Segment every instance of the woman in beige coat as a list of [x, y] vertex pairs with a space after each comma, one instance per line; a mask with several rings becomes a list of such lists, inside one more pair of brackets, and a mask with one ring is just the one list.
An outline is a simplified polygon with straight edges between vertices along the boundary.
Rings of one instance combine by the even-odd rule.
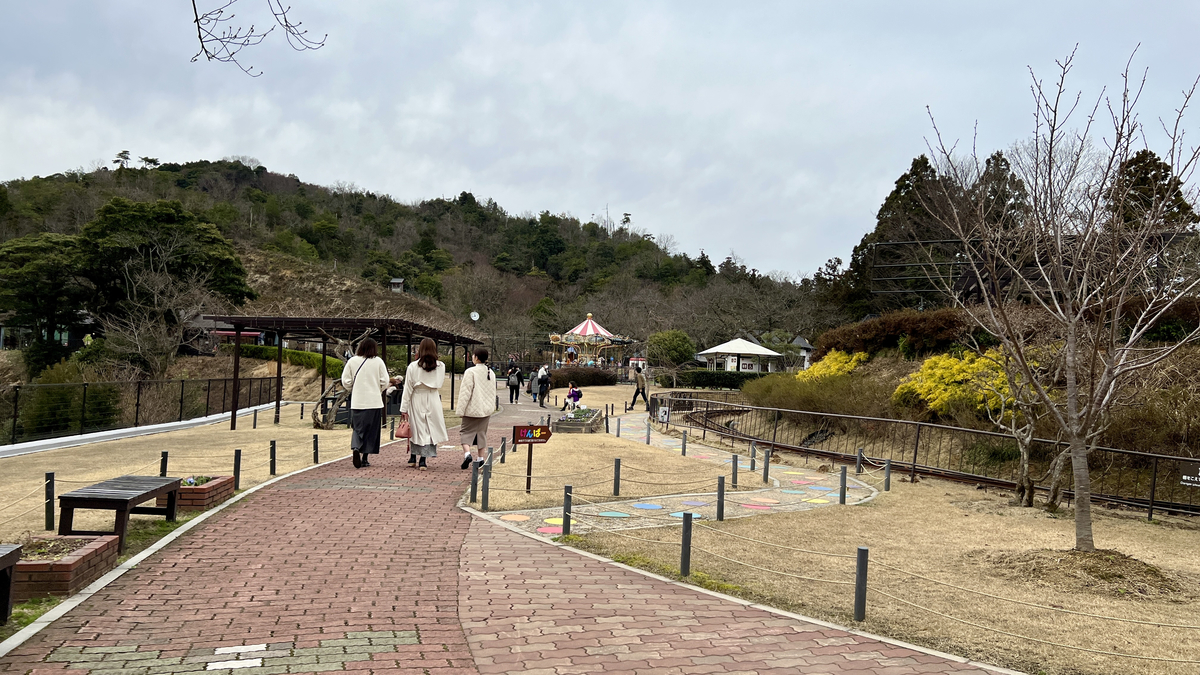
[[473, 456], [477, 465], [481, 466], [486, 458], [488, 420], [496, 411], [497, 394], [494, 375], [486, 364], [489, 357], [489, 351], [481, 346], [475, 350], [473, 360], [475, 365], [465, 371], [463, 376], [461, 394], [456, 411], [462, 418], [460, 438], [465, 454], [461, 467], [465, 469], [469, 467]]
[[425, 471], [428, 458], [436, 457], [437, 445], [449, 439], [445, 425], [440, 390], [445, 380], [445, 364], [438, 359], [436, 343], [431, 338], [425, 338], [418, 347], [416, 360], [407, 367], [400, 409], [403, 420], [408, 421], [411, 429], [409, 465]]

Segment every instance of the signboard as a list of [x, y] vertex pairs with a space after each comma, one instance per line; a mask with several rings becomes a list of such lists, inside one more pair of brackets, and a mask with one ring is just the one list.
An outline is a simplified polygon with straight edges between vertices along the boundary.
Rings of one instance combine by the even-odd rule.
[[539, 444], [547, 442], [551, 436], [551, 429], [547, 426], [513, 426], [513, 444]]
[[1200, 462], [1180, 462], [1181, 476], [1181, 485], [1193, 487], [1200, 487]]

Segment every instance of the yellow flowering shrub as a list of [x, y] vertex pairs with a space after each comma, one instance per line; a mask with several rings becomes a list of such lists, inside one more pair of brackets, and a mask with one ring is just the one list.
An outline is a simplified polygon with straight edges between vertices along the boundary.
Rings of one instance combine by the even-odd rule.
[[831, 350], [819, 361], [811, 366], [806, 370], [802, 370], [797, 373], [796, 379], [802, 381], [810, 381], [825, 377], [850, 374], [860, 364], [868, 360], [870, 356], [864, 352], [858, 352], [851, 355], [838, 350]]
[[1012, 397], [997, 352], [990, 351], [983, 357], [969, 352], [958, 358], [952, 355], [935, 355], [925, 360], [918, 371], [904, 378], [893, 394], [893, 403], [898, 406], [910, 407], [921, 404], [939, 415], [947, 415], [956, 409], [969, 408], [982, 413], [1000, 408], [1002, 403], [1012, 404]]

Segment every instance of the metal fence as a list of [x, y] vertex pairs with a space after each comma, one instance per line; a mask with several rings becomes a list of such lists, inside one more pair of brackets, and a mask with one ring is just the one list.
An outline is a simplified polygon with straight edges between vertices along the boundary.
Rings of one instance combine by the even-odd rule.
[[[0, 445], [191, 419], [231, 411], [234, 398], [234, 379], [221, 379], [49, 384], [24, 385], [0, 389]], [[239, 409], [276, 401], [277, 378], [239, 378], [238, 397]]]
[[[713, 434], [732, 441], [753, 442], [760, 446], [793, 450], [837, 461], [854, 462], [861, 448], [865, 460], [878, 463], [891, 460], [894, 471], [904, 470], [912, 476], [929, 475], [1015, 490], [1020, 454], [1016, 441], [1008, 434], [919, 422], [751, 406], [741, 402], [738, 393], [670, 392], [651, 397], [651, 412], [657, 422], [696, 428], [702, 435]], [[1183, 482], [1183, 475], [1195, 474], [1193, 467], [1200, 459], [1101, 447], [1093, 448], [1088, 458], [1093, 501], [1147, 509], [1152, 517], [1154, 510], [1200, 515], [1200, 488]], [[1067, 444], [1038, 438], [1030, 446], [1030, 474], [1038, 491], [1048, 492], [1051, 464]], [[1060, 481], [1063, 497], [1074, 499], [1073, 480], [1068, 456]]]

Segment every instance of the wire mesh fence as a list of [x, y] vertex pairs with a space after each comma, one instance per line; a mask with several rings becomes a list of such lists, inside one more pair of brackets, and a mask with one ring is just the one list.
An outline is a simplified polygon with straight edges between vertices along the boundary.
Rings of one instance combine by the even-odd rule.
[[231, 411], [236, 399], [239, 409], [274, 402], [281, 387], [280, 379], [270, 377], [233, 379], [169, 380], [20, 385], [0, 389], [0, 445], [186, 420]]

